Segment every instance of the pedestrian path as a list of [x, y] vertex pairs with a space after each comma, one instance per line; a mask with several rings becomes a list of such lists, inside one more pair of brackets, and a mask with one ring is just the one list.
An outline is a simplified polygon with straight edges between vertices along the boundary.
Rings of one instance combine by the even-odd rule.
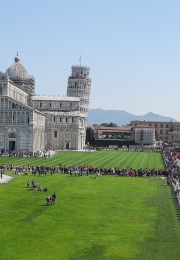
[[0, 177], [0, 184], [6, 183], [12, 180], [14, 177], [7, 175], [3, 174], [2, 176], [2, 180]]

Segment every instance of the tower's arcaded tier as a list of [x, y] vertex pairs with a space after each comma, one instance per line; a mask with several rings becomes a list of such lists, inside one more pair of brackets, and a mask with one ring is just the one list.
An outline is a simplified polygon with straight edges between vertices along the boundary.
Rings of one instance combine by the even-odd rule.
[[80, 66], [72, 66], [72, 73], [70, 77], [68, 79], [67, 96], [72, 97], [79, 97], [80, 99], [80, 104], [81, 106], [80, 111], [86, 118], [86, 122], [87, 124], [88, 113], [89, 103], [91, 84], [91, 79], [89, 78], [89, 74], [90, 68], [85, 66]]

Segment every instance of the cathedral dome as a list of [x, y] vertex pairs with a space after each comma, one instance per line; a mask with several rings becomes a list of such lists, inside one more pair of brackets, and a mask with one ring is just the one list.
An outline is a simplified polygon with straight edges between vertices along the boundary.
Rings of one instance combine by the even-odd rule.
[[15, 63], [10, 66], [7, 71], [8, 76], [11, 77], [17, 77], [22, 78], [29, 79], [29, 75], [27, 71], [20, 63], [20, 59], [18, 55], [17, 53], [17, 55], [14, 60], [15, 60]]

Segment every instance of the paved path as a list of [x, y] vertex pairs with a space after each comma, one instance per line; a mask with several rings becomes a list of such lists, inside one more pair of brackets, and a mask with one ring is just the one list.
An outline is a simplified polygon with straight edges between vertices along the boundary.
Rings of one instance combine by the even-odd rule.
[[0, 184], [3, 184], [8, 182], [14, 178], [14, 177], [7, 175], [3, 174], [2, 176], [2, 180], [0, 177]]

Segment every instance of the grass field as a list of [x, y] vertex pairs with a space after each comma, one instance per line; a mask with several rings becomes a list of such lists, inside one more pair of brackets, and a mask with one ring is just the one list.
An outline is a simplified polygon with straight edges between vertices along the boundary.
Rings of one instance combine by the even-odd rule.
[[[0, 259], [5, 260], [13, 259], [30, 260], [42, 259], [46, 260], [115, 260], [120, 259], [155, 260], [180, 260], [180, 219], [179, 210], [171, 192], [171, 188], [165, 184], [167, 180], [155, 177], [151, 178], [105, 176], [90, 180], [90, 176], [76, 177], [57, 173], [52, 176], [48, 174], [46, 177], [29, 175], [25, 176], [17, 175], [10, 183], [0, 185], [1, 210], [0, 219], [0, 242], [1, 248]], [[68, 166], [75, 163], [81, 165], [94, 164], [99, 167], [111, 167], [120, 165], [116, 157], [117, 151], [97, 153], [61, 153], [50, 159], [46, 159], [45, 164], [49, 163], [55, 165], [62, 163]], [[162, 158], [155, 158], [153, 153], [141, 153], [144, 158], [141, 165], [138, 158], [140, 154], [125, 152], [120, 155], [122, 164], [124, 156], [129, 159], [128, 163], [124, 161], [124, 167], [131, 167], [134, 162], [144, 168], [148, 167], [147, 156], [150, 161], [158, 163], [152, 168], [163, 167]], [[35, 191], [25, 186], [28, 179], [36, 181], [44, 187], [48, 188], [48, 194], [57, 193], [57, 204], [53, 206], [46, 206], [46, 193]], [[37, 159], [38, 164], [32, 159], [34, 165], [41, 164], [42, 160]], [[7, 162], [11, 163], [11, 158], [6, 158]], [[20, 161], [12, 161], [15, 166]], [[100, 160], [105, 153], [106, 159]], [[85, 164], [85, 157], [89, 160]]]
[[95, 165], [95, 167], [106, 168], [116, 167], [119, 168], [131, 168], [135, 169], [144, 168], [142, 169], [148, 168], [152, 169], [153, 168], [157, 170], [160, 169], [164, 169], [164, 163], [162, 157], [160, 153], [143, 152], [125, 151], [117, 151], [108, 151], [86, 152], [60, 152], [55, 155], [51, 158], [22, 158], [4, 157], [0, 158], [0, 164], [5, 162], [6, 164], [11, 163], [14, 165], [26, 165], [28, 164], [36, 166], [41, 165], [54, 166], [58, 166], [61, 164], [66, 166], [70, 166], [73, 164], [80, 166], [91, 165]]

